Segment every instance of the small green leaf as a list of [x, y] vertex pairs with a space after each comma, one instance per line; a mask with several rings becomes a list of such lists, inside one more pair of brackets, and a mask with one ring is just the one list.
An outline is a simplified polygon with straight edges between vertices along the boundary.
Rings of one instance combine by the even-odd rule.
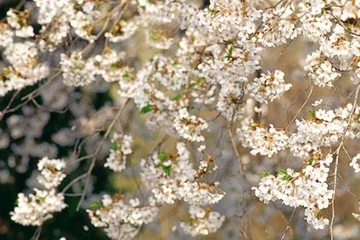
[[164, 172], [168, 175], [172, 174], [171, 173], [171, 166], [168, 166], [162, 165], [162, 168]]
[[160, 41], [164, 34], [164, 31], [160, 29], [150, 29], [148, 32], [150, 41], [155, 42]]
[[168, 158], [168, 156], [164, 153], [160, 153], [158, 157], [159, 157], [159, 159], [162, 163], [166, 161]]
[[45, 202], [46, 198], [47, 197], [40, 197], [37, 199], [41, 202]]
[[194, 220], [195, 219], [191, 218], [189, 220], [189, 225], [192, 226], [194, 225]]
[[199, 82], [193, 82], [189, 84], [190, 89], [191, 88], [195, 87], [198, 83]]
[[110, 65], [112, 71], [113, 70], [114, 71], [118, 69], [118, 64], [116, 63], [114, 63]]
[[354, 117], [354, 120], [358, 122], [360, 121], [360, 112], [357, 112]]
[[121, 19], [118, 23], [118, 25], [122, 26], [120, 27], [125, 27], [127, 24], [127, 22], [123, 19]]
[[216, 12], [216, 10], [214, 9], [209, 9], [210, 14], [211, 16], [215, 16]]
[[314, 161], [314, 158], [311, 157], [308, 161], [308, 165], [312, 165]]
[[292, 179], [292, 176], [284, 169], [280, 169], [278, 172], [278, 173], [283, 174], [282, 180], [284, 180], [288, 181]]
[[268, 172], [262, 172], [261, 175], [261, 177], [266, 177], [270, 175], [270, 173]]
[[293, 178], [289, 175], [284, 175], [282, 179], [286, 181], [289, 181]]
[[119, 147], [117, 143], [116, 142], [112, 144], [110, 148], [110, 149], [115, 151], [119, 150]]
[[129, 77], [130, 75], [128, 71], [126, 70], [125, 70], [122, 76], [125, 77]]
[[102, 206], [101, 202], [99, 201], [94, 201], [96, 202], [92, 202], [90, 205], [90, 209], [92, 210], [96, 210], [101, 208]]
[[8, 68], [4, 68], [4, 69], [0, 71], [0, 74], [5, 76], [10, 74], [11, 72], [12, 71]]
[[151, 104], [147, 104], [147, 105], [143, 107], [140, 111], [140, 113], [144, 114], [150, 112], [152, 109], [152, 105]]
[[195, 82], [191, 82], [189, 85], [190, 88], [193, 88], [194, 87], [203, 81], [203, 78], [198, 78]]
[[177, 94], [171, 97], [172, 102], [173, 101], [176, 101], [181, 99], [182, 97], [182, 95], [181, 94]]
[[226, 57], [224, 57], [228, 60], [229, 60], [233, 58], [232, 53], [233, 55], [233, 48], [231, 45], [230, 47], [227, 51], [226, 53]]
[[309, 112], [310, 116], [313, 118], [315, 118], [316, 117], [315, 112], [315, 110], [314, 109], [310, 109]]

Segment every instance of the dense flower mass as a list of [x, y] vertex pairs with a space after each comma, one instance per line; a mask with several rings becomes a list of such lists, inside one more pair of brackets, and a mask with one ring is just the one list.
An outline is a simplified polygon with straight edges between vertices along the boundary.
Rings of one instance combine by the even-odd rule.
[[[8, 149], [0, 166], [0, 183], [15, 183], [10, 173], [16, 172], [24, 174], [36, 158], [42, 158], [26, 184], [35, 190], [29, 194], [19, 193], [17, 203], [10, 215], [12, 220], [23, 225], [40, 226], [66, 207], [65, 198], [78, 199], [78, 208], [90, 206], [86, 211], [93, 225], [103, 230], [110, 239], [133, 239], [144, 233], [148, 223], [152, 232], [156, 223], [166, 227], [180, 225], [181, 233], [193, 236], [214, 234], [214, 239], [227, 239], [236, 233], [250, 239], [246, 232], [258, 232], [244, 225], [256, 225], [256, 221], [244, 222], [259, 213], [250, 206], [256, 198], [265, 203], [277, 201], [285, 205], [303, 210], [306, 222], [316, 229], [329, 229], [332, 240], [335, 224], [342, 224], [335, 217], [335, 198], [340, 194], [338, 184], [346, 176], [360, 172], [358, 141], [360, 137], [360, 1], [336, 0], [272, 1], [230, 0], [192, 1], [174, 0], [132, 0], [108, 1], [86, 0], [35, 0], [23, 2], [14, 9], [9, 9], [0, 24], [0, 95], [6, 102], [0, 113], [0, 149]], [[177, 208], [168, 224], [161, 224], [165, 211]], [[72, 176], [61, 192], [57, 191], [66, 176]], [[90, 203], [96, 194], [102, 194], [102, 201]], [[183, 209], [188, 209], [189, 219], [184, 221]], [[292, 216], [281, 240], [291, 225]], [[331, 210], [331, 217], [322, 214]], [[162, 237], [172, 239], [170, 234]]]
[[181, 226], [184, 230], [186, 232], [193, 236], [202, 235], [207, 235], [216, 232], [222, 225], [225, 219], [223, 215], [222, 217], [218, 212], [214, 212], [209, 209], [203, 209], [199, 207], [195, 206], [190, 206], [190, 210], [189, 211], [191, 219], [189, 224], [183, 222], [182, 221]]
[[194, 169], [194, 168], [190, 161], [190, 154], [186, 148], [184, 143], [180, 142], [176, 145], [177, 151], [177, 158], [170, 158], [166, 153], [155, 154], [147, 160], [142, 160], [141, 165], [142, 169], [141, 176], [143, 181], [152, 192], [155, 200], [160, 203], [166, 203], [170, 204], [175, 203], [175, 201], [183, 200], [191, 205], [200, 205], [213, 204], [219, 202], [224, 197], [224, 193], [217, 189], [218, 182], [211, 183], [199, 182], [199, 178], [211, 172], [217, 168], [214, 166], [207, 168], [203, 161], [198, 170]]
[[63, 171], [65, 167], [65, 162], [62, 160], [55, 159], [51, 160], [46, 157], [42, 159], [41, 159], [38, 164], [38, 170], [40, 171], [40, 175], [38, 177], [37, 181], [47, 189], [50, 189], [55, 188], [60, 185], [62, 181], [66, 176], [66, 175]]
[[64, 202], [64, 194], [56, 192], [56, 189], [59, 185], [66, 175], [62, 171], [65, 167], [65, 162], [61, 160], [55, 159], [51, 160], [46, 157], [39, 161], [38, 166], [39, 173], [38, 182], [45, 188], [44, 190], [34, 189], [35, 193], [27, 196], [22, 193], [18, 193], [17, 205], [12, 213], [10, 213], [12, 220], [23, 225], [40, 226], [47, 220], [53, 217], [53, 213], [62, 211], [67, 206]]
[[25, 226], [40, 226], [47, 220], [53, 218], [53, 213], [62, 211], [66, 206], [63, 195], [55, 192], [55, 189], [45, 190], [34, 189], [36, 194], [30, 194], [29, 196], [25, 196], [23, 193], [19, 193], [18, 198], [18, 205], [11, 214], [11, 219], [16, 222]]
[[93, 210], [87, 210], [90, 217], [92, 223], [95, 227], [99, 227], [103, 228], [109, 237], [113, 239], [133, 239], [139, 231], [141, 226], [154, 220], [154, 219], [157, 214], [158, 208], [154, 206], [144, 206], [140, 205], [139, 199], [133, 199], [129, 201], [129, 205], [125, 203], [121, 195], [116, 195], [112, 197], [108, 195], [104, 195], [101, 204]]
[[208, 126], [206, 122], [201, 118], [197, 118], [194, 116], [189, 114], [187, 110], [185, 109], [180, 109], [178, 115], [179, 116], [174, 119], [174, 127], [177, 131], [180, 136], [187, 140], [192, 141], [199, 142], [204, 141], [204, 137], [201, 135], [201, 131], [206, 129]]
[[268, 175], [261, 180], [258, 187], [253, 188], [257, 197], [266, 203], [272, 201], [281, 200], [283, 204], [293, 207], [305, 206], [305, 218], [309, 224], [313, 225], [317, 229], [321, 229], [330, 223], [328, 219], [318, 217], [317, 214], [319, 210], [327, 208], [330, 204], [334, 191], [328, 187], [327, 181], [329, 170], [329, 165], [333, 162], [333, 157], [330, 155], [325, 156], [318, 154], [310, 158], [307, 166], [303, 168], [301, 172], [296, 172], [292, 169], [280, 170], [276, 176], [272, 175]]
[[269, 99], [271, 101], [272, 101], [280, 96], [283, 92], [287, 91], [291, 88], [291, 84], [285, 84], [284, 79], [284, 73], [278, 70], [277, 69], [274, 73], [262, 74], [260, 78], [255, 78], [253, 83], [248, 87], [248, 91], [250, 92], [250, 96], [251, 96], [257, 101], [261, 103], [263, 102], [267, 103]]

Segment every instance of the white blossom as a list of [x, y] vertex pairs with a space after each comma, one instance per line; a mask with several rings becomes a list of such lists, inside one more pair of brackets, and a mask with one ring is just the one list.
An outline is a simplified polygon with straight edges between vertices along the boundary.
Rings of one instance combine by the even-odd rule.
[[26, 196], [22, 193], [18, 193], [18, 202], [13, 212], [10, 213], [12, 220], [22, 225], [27, 226], [40, 226], [47, 220], [53, 218], [53, 213], [62, 211], [66, 206], [64, 202], [64, 198], [63, 194], [54, 192], [56, 190], [52, 188], [49, 190], [43, 190], [35, 189], [35, 195], [33, 194]]
[[354, 157], [353, 157], [349, 165], [354, 169], [355, 173], [359, 173], [360, 171], [360, 164], [358, 162], [360, 158], [360, 154], [358, 154]]
[[186, 233], [191, 235], [192, 236], [204, 235], [208, 235], [217, 231], [222, 225], [225, 220], [225, 217], [221, 215], [221, 214], [217, 212], [211, 211], [211, 209], [203, 209], [199, 207], [191, 205], [189, 210], [191, 221], [190, 219], [190, 223], [181, 222], [180, 225], [184, 230]]
[[208, 128], [208, 124], [201, 118], [197, 117], [193, 115], [190, 115], [187, 109], [180, 109], [178, 113], [178, 115], [174, 120], [174, 127], [180, 136], [187, 140], [192, 141], [199, 142], [204, 141], [205, 138], [202, 136], [201, 131], [202, 131]]
[[88, 213], [92, 223], [95, 227], [99, 227], [103, 228], [107, 235], [112, 239], [133, 239], [139, 231], [141, 226], [150, 222], [153, 221], [156, 216], [158, 211], [157, 207], [153, 206], [140, 205], [139, 199], [131, 199], [128, 204], [124, 202], [122, 195], [116, 195], [112, 196], [108, 195], [104, 195], [101, 203], [92, 210], [88, 209], [87, 212]]
[[[0, 26], [0, 94], [7, 102], [0, 115], [7, 127], [0, 130], [0, 146], [13, 152], [4, 164], [20, 173], [25, 172], [33, 156], [46, 156], [38, 162], [38, 174], [33, 174], [29, 182], [36, 180], [43, 188], [27, 195], [19, 193], [17, 206], [10, 214], [13, 221], [25, 225], [39, 226], [66, 207], [64, 199], [68, 191], [83, 192], [82, 197], [92, 197], [90, 176], [98, 177], [93, 169], [95, 163], [135, 179], [141, 178], [142, 182], [125, 194], [103, 195], [101, 202], [93, 203], [87, 211], [93, 225], [103, 229], [110, 239], [134, 239], [144, 225], [154, 221], [158, 211], [170, 204], [184, 203], [189, 205], [190, 220], [179, 224], [191, 236], [212, 234], [225, 222], [225, 217], [211, 209], [211, 205], [221, 203], [226, 193], [220, 188], [220, 184], [234, 193], [247, 188], [247, 184], [223, 185], [238, 170], [245, 176], [244, 181], [250, 181], [248, 169], [255, 171], [280, 164], [292, 164], [277, 170], [276, 174], [264, 173], [257, 187], [253, 188], [255, 196], [265, 203], [278, 201], [287, 206], [304, 209], [305, 220], [316, 229], [324, 229], [330, 221], [320, 213], [330, 206], [335, 195], [336, 178], [328, 178], [343, 171], [342, 156], [333, 149], [346, 149], [352, 157], [349, 165], [356, 173], [360, 172], [359, 157], [355, 149], [346, 146], [360, 140], [360, 106], [354, 105], [359, 91], [353, 89], [360, 83], [360, 46], [359, 36], [360, 0], [318, 1], [314, 0], [294, 1], [251, 1], [211, 0], [203, 6], [200, 1], [151, 1], [36, 0], [27, 2], [22, 8], [8, 10]], [[74, 177], [61, 194], [56, 191], [69, 170], [64, 160], [54, 159], [57, 153], [65, 154], [72, 144], [75, 150], [68, 155], [77, 158], [74, 163], [94, 157], [87, 172], [86, 187], [82, 189], [81, 177]], [[51, 142], [47, 142], [50, 122], [62, 113], [71, 120], [65, 128], [61, 120], [53, 126], [59, 134], [49, 134]], [[103, 145], [110, 132], [114, 132], [108, 157], [104, 156]], [[305, 101], [300, 88], [309, 79], [311, 91]], [[131, 153], [134, 160], [131, 171], [124, 171]], [[98, 95], [110, 97], [99, 107]], [[121, 118], [116, 120], [113, 109], [121, 108]], [[6, 171], [2, 171], [8, 183], [13, 180]], [[251, 157], [256, 155], [261, 161], [252, 162]], [[238, 159], [239, 169], [231, 168]], [[222, 165], [217, 166], [214, 161], [225, 161]], [[23, 88], [38, 85], [36, 90]], [[120, 134], [123, 130], [130, 131], [129, 135]], [[215, 172], [226, 165], [225, 171]], [[360, 219], [359, 214], [354, 212], [355, 219]], [[229, 204], [228, 213], [235, 207]], [[334, 164], [335, 153], [338, 161]]]
[[268, 129], [260, 124], [256, 124], [247, 118], [242, 121], [241, 127], [237, 129], [238, 136], [244, 147], [252, 148], [253, 149], [249, 152], [253, 155], [259, 154], [263, 156], [271, 157], [278, 152], [288, 147], [289, 142], [289, 138], [284, 131], [275, 129], [273, 125], [270, 125]]
[[250, 96], [254, 97], [254, 99], [261, 103], [267, 103], [268, 101], [272, 101], [274, 100], [290, 89], [292, 85], [288, 83], [285, 83], [284, 78], [284, 74], [281, 70], [277, 70], [273, 73], [270, 73], [266, 74], [262, 73], [260, 78], [256, 78], [254, 79], [252, 84], [248, 86], [248, 90], [250, 94]]
[[62, 180], [65, 178], [66, 174], [62, 173], [65, 167], [65, 163], [63, 160], [57, 159], [49, 159], [46, 157], [42, 159], [41, 159], [38, 164], [38, 170], [40, 171], [40, 175], [38, 177], [38, 182], [43, 185], [46, 189], [50, 189], [58, 187]]
[[120, 42], [126, 40], [135, 34], [137, 27], [134, 22], [128, 22], [124, 20], [120, 20], [118, 24], [114, 25], [112, 29], [108, 32], [105, 33], [104, 36], [109, 39], [110, 42]]
[[179, 200], [183, 200], [188, 203], [194, 205], [198, 205], [213, 204], [218, 202], [226, 195], [218, 189], [219, 182], [211, 183], [199, 182], [195, 180], [200, 177], [199, 172], [206, 174], [216, 169], [216, 167], [210, 168], [207, 172], [203, 173], [204, 167], [203, 165], [196, 171], [193, 166], [189, 161], [190, 156], [188, 151], [185, 147], [184, 143], [179, 142], [177, 145], [178, 158], [170, 160], [167, 155], [163, 154], [160, 155], [156, 154], [147, 161], [142, 159], [141, 165], [143, 169], [141, 175], [143, 181], [147, 188], [151, 189], [156, 202], [172, 204]]
[[120, 172], [126, 168], [126, 162], [127, 156], [131, 154], [132, 153], [131, 144], [133, 142], [133, 138], [132, 137], [128, 135], [124, 135], [115, 133], [113, 136], [112, 141], [112, 147], [110, 150], [110, 155], [106, 160], [106, 164], [105, 162], [104, 166], [109, 168], [116, 172]]
[[270, 175], [263, 177], [260, 182], [258, 187], [253, 187], [256, 196], [262, 201], [268, 203], [271, 201], [281, 200], [283, 204], [293, 207], [297, 207], [301, 206], [305, 208], [305, 220], [315, 228], [318, 229], [322, 229], [329, 224], [329, 220], [324, 218], [318, 217], [317, 212], [322, 209], [326, 209], [330, 204], [331, 200], [334, 196], [334, 191], [328, 187], [326, 181], [328, 177], [329, 167], [334, 158], [329, 154], [325, 156], [321, 154], [316, 154], [309, 159], [307, 165], [303, 168], [301, 172], [296, 172], [292, 169], [280, 170], [276, 176]]

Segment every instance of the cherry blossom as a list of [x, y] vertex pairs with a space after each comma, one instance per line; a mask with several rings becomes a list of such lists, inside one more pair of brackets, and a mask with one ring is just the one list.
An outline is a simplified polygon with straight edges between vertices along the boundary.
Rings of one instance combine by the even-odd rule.
[[[44, 223], [66, 207], [67, 198], [78, 198], [78, 209], [85, 208], [92, 225], [103, 230], [110, 239], [135, 239], [149, 223], [151, 228], [159, 222], [158, 213], [170, 207], [188, 208], [189, 220], [179, 219], [172, 226], [180, 225], [183, 232], [193, 237], [227, 230], [236, 219], [256, 215], [250, 206], [256, 199], [268, 204], [276, 201], [286, 206], [302, 209], [304, 221], [317, 230], [328, 228], [332, 237], [337, 214], [335, 201], [340, 193], [338, 184], [346, 165], [356, 173], [360, 172], [358, 145], [360, 130], [359, 82], [360, 78], [359, 1], [334, 0], [324, 1], [307, 0], [301, 1], [233, 1], [229, 0], [191, 1], [174, 0], [154, 1], [33, 0], [15, 9], [9, 9], [0, 24], [0, 95], [7, 103], [0, 113], [5, 127], [0, 129], [0, 148], [10, 151], [0, 168], [0, 182], [12, 181], [9, 173], [2, 174], [4, 166], [24, 175], [34, 158], [41, 158], [26, 184], [34, 191], [28, 194], [19, 193], [17, 203], [10, 215], [12, 220], [22, 225], [43, 227]], [[109, 179], [124, 177], [135, 181], [121, 193], [123, 181], [108, 183], [117, 189], [110, 193], [92, 186], [99, 180], [95, 169], [108, 168]], [[331, 217], [322, 215], [326, 210], [332, 213]], [[65, 187], [62, 183], [66, 177], [70, 178]], [[360, 219], [359, 214], [354, 212], [355, 219]]]

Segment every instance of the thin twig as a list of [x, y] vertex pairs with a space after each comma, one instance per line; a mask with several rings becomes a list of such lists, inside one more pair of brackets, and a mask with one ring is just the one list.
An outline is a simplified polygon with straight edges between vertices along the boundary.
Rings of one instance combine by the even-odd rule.
[[56, 73], [47, 80], [47, 82], [42, 85], [35, 90], [25, 96], [21, 98], [22, 103], [16, 105], [15, 107], [11, 108], [10, 107], [13, 102], [19, 94], [20, 93], [22, 89], [17, 90], [14, 94], [10, 100], [10, 101], [3, 111], [1, 112], [0, 121], [1, 121], [4, 116], [9, 113], [15, 112], [16, 111], [29, 102], [34, 100], [34, 98], [38, 96], [43, 88], [51, 83], [51, 81], [57, 77], [62, 73], [60, 71]]
[[358, 101], [359, 93], [360, 89], [360, 85], [358, 85], [356, 89], [356, 91], [355, 95], [351, 112], [350, 111], [349, 117], [347, 122], [347, 126], [345, 130], [342, 135], [341, 141], [338, 147], [335, 151], [334, 154], [336, 154], [335, 164], [334, 169], [334, 185], [333, 187], [334, 193], [331, 204], [332, 205], [331, 210], [332, 208], [332, 215], [329, 228], [330, 228], [330, 236], [331, 240], [334, 240], [334, 236], [333, 229], [335, 217], [335, 199], [337, 183], [338, 167], [339, 160], [340, 154], [340, 150], [343, 149], [344, 142], [345, 136], [348, 131], [349, 130], [352, 119], [353, 114], [354, 114], [356, 109], [356, 105]]
[[48, 85], [56, 78], [60, 76], [62, 72], [61, 71], [57, 71], [56, 73], [49, 78], [48, 79], [44, 84], [40, 86], [36, 89], [30, 93], [20, 99], [26, 102], [31, 101], [31, 100], [39, 95], [41, 90]]
[[101, 141], [96, 149], [94, 153], [94, 156], [86, 173], [86, 180], [85, 184], [81, 197], [77, 206], [77, 211], [79, 211], [81, 205], [85, 198], [85, 196], [89, 186], [90, 186], [91, 175], [92, 171], [95, 166], [96, 160], [99, 153], [106, 139], [107, 139], [111, 132], [116, 122], [117, 122], [126, 106], [129, 101], [129, 99], [127, 99], [127, 100], [124, 104], [119, 110], [113, 120], [110, 124]]
[[305, 106], [309, 100], [314, 88], [315, 87], [311, 86], [310, 89], [309, 93], [306, 99], [295, 115], [292, 119], [288, 125], [285, 129], [286, 132], [287, 130], [290, 126], [295, 120], [299, 114]]
[[0, 117], [0, 121], [2, 120], [6, 113], [8, 113], [9, 110], [12, 104], [16, 98], [19, 94], [21, 90], [17, 90], [12, 96], [9, 102], [2, 112], [1, 111]]
[[62, 193], [64, 193], [72, 186], [77, 182], [82, 179], [86, 177], [88, 175], [85, 173], [81, 175], [72, 180], [69, 184], [65, 186], [61, 192]]
[[39, 226], [36, 230], [32, 238], [30, 239], [33, 240], [38, 240], [40, 237], [42, 229], [42, 226]]
[[293, 209], [295, 210], [293, 210], [289, 220], [286, 228], [280, 240], [284, 240], [287, 232], [290, 228], [290, 224], [292, 220], [294, 217], [296, 210], [296, 208]]
[[227, 123], [226, 125], [229, 137], [232, 147], [237, 159], [239, 166], [239, 171], [241, 175], [241, 176], [245, 176], [243, 175], [244, 171], [243, 166], [241, 160], [240, 154], [237, 148], [237, 144], [236, 144], [234, 136], [232, 130], [232, 125]]

